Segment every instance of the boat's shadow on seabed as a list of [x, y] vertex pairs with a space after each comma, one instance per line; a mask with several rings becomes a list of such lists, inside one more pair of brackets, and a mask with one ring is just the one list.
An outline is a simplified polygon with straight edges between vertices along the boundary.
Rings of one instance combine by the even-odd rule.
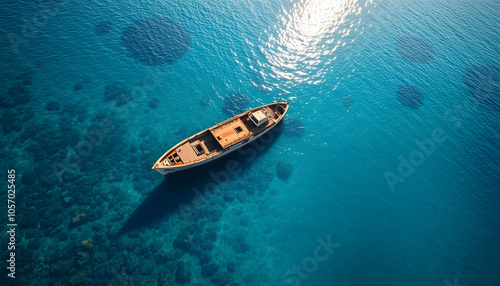
[[232, 160], [237, 162], [242, 171], [235, 177], [229, 175], [229, 181], [236, 179], [243, 174], [249, 169], [253, 162], [257, 161], [269, 151], [282, 133], [281, 128], [277, 131], [273, 131], [272, 137], [268, 137], [269, 141], [259, 141], [244, 147], [241, 151], [236, 151], [220, 159], [192, 169], [173, 174], [162, 181], [134, 211], [118, 232], [118, 236], [124, 234], [131, 230], [139, 228], [145, 227], [175, 212], [180, 211], [180, 206], [190, 204], [196, 196], [194, 189], [202, 191], [207, 184], [212, 183], [216, 183], [210, 174], [213, 173], [217, 174], [226, 170], [228, 163]]

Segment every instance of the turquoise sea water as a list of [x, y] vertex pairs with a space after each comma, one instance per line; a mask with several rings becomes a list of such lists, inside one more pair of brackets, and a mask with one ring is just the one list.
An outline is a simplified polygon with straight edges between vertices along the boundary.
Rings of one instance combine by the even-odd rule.
[[[0, 141], [1, 166], [5, 185], [9, 168], [16, 171], [16, 279], [9, 278], [8, 262], [3, 262], [1, 285], [499, 285], [500, 245], [499, 215], [500, 155], [499, 103], [500, 97], [500, 26], [498, 1], [353, 1], [349, 0], [271, 1], [46, 1], [4, 1], [1, 5], [1, 93], [2, 135]], [[200, 169], [164, 178], [150, 168], [158, 157], [178, 141], [230, 117], [229, 106], [247, 109], [276, 101], [281, 95], [291, 106], [283, 123], [269, 136], [242, 151]], [[2, 261], [9, 259], [9, 233], [0, 234]], [[7, 231], [7, 204], [2, 205], [4, 227]]]

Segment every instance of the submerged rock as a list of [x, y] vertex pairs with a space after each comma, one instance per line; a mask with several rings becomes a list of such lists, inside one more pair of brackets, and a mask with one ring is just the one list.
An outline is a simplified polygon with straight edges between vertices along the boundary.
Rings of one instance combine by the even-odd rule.
[[172, 285], [173, 281], [172, 280], [172, 275], [171, 277], [170, 273], [160, 272], [159, 274], [158, 272], [157, 285], [160, 286], [167, 286]]
[[293, 164], [289, 162], [283, 161], [281, 161], [277, 163], [276, 168], [276, 174], [278, 178], [282, 181], [286, 181], [291, 175], [293, 171]]
[[37, 228], [39, 221], [39, 216], [37, 211], [33, 208], [32, 207], [29, 211], [29, 213], [24, 214], [23, 217], [23, 227], [26, 228]]
[[236, 263], [232, 261], [228, 261], [230, 262], [227, 262], [227, 269], [230, 273], [234, 273], [236, 269]]
[[28, 103], [31, 99], [31, 97], [29, 89], [25, 86], [21, 84], [15, 84], [8, 88], [7, 92], [7, 96], [0, 96], [0, 101], [1, 107], [6, 108], [11, 108], [16, 107], [16, 106], [21, 104]]
[[424, 98], [422, 93], [419, 88], [416, 87], [411, 85], [402, 85], [404, 86], [400, 86], [397, 92], [398, 98], [398, 100], [406, 106], [411, 108], [416, 109], [422, 106], [423, 104], [423, 100]]
[[167, 251], [163, 250], [158, 251], [158, 252], [155, 257], [156, 262], [161, 264], [163, 263], [174, 260], [174, 251], [171, 249]]
[[301, 137], [304, 135], [305, 127], [300, 121], [293, 119], [285, 119], [283, 122], [284, 126], [283, 130], [283, 134], [288, 137]]
[[35, 172], [31, 169], [22, 173], [22, 180], [21, 180], [24, 185], [29, 186], [36, 182], [36, 176], [37, 176]]
[[48, 170], [40, 175], [38, 178], [38, 180], [42, 185], [48, 189], [49, 189], [56, 185], [58, 180], [56, 175], [52, 170]]
[[240, 225], [243, 226], [247, 226], [250, 222], [250, 217], [247, 215], [242, 215], [240, 218]]
[[82, 249], [88, 252], [93, 250], [94, 248], [94, 244], [92, 239], [86, 239], [88, 240], [83, 240], [81, 244]]
[[83, 285], [87, 285], [90, 283], [91, 279], [90, 280], [88, 273], [85, 271], [83, 270], [71, 276], [69, 281], [71, 286]]
[[30, 240], [28, 244], [28, 248], [32, 250], [36, 250], [40, 248], [41, 244], [41, 239], [36, 238], [31, 240]]
[[22, 120], [16, 112], [10, 109], [3, 109], [4, 113], [3, 111], [1, 115], [2, 117], [1, 128], [5, 134], [7, 134], [13, 132], [18, 132], [22, 130], [23, 128], [23, 122]]
[[210, 105], [212, 101], [211, 100], [209, 96], [205, 95], [203, 95], [200, 100], [200, 105], [203, 107]]
[[[143, 261], [141, 266], [140, 267], [140, 271], [141, 275], [148, 276], [152, 274], [155, 269], [155, 266], [151, 261], [147, 260], [148, 261]], [[140, 261], [137, 261], [137, 262], [139, 266]], [[188, 280], [186, 283], [189, 282]], [[190, 276], [189, 277], [190, 279]]]
[[226, 202], [233, 202], [235, 198], [236, 194], [235, 196], [235, 191], [231, 189], [227, 189], [229, 190], [225, 190], [223, 194], [223, 200]]
[[162, 249], [164, 244], [163, 240], [157, 239], [155, 239], [149, 246], [149, 248], [152, 253], [156, 253], [158, 252]]
[[231, 281], [232, 275], [229, 271], [225, 270], [219, 270], [215, 275], [211, 277], [211, 281], [215, 284], [222, 285], [229, 285], [229, 284]]
[[223, 214], [223, 210], [219, 208], [213, 208], [208, 211], [208, 212], [210, 215], [212, 221], [215, 222], [219, 221]]
[[165, 17], [150, 17], [134, 22], [127, 27], [122, 34], [121, 40], [123, 45], [130, 53], [134, 57], [144, 64], [153, 65], [160, 65], [171, 64], [184, 56], [188, 49], [190, 44], [190, 37], [188, 33], [180, 24], [173, 20]]
[[83, 89], [83, 82], [79, 82], [75, 83], [73, 87], [73, 91], [75, 91], [75, 92]]
[[50, 266], [49, 271], [49, 275], [55, 277], [60, 277], [66, 275], [70, 270], [71, 266], [67, 261], [61, 260], [59, 261], [58, 261], [54, 264]]
[[193, 235], [188, 231], [185, 230], [180, 233], [179, 234], [174, 241], [173, 244], [174, 247], [179, 248], [185, 251], [189, 251], [191, 249], [191, 245], [193, 242]]
[[153, 109], [155, 109], [160, 106], [160, 99], [156, 97], [154, 98], [153, 98], [148, 102], [148, 106]]
[[181, 284], [185, 284], [191, 282], [191, 274], [192, 276], [191, 270], [189, 266], [185, 261], [181, 260], [182, 261], [179, 261], [177, 265], [177, 269], [175, 278], [175, 282]]
[[25, 123], [30, 120], [30, 119], [34, 117], [35, 114], [32, 108], [30, 107], [28, 108], [27, 108], [22, 111], [23, 115], [23, 120], [22, 118], [23, 123]]
[[81, 210], [77, 209], [78, 210], [75, 210], [73, 215], [71, 218], [70, 228], [71, 227], [76, 227], [82, 224], [87, 222], [88, 220], [87, 214]]
[[346, 96], [342, 98], [342, 102], [344, 105], [345, 106], [349, 108], [353, 106], [353, 98], [352, 100], [351, 96]]
[[88, 252], [84, 251], [79, 251], [76, 256], [73, 265], [74, 263], [75, 268], [80, 269], [82, 269], [86, 267], [90, 262], [90, 256]]
[[45, 107], [46, 110], [49, 111], [55, 111], [60, 110], [59, 102], [55, 101], [54, 101], [47, 103], [47, 105]]
[[233, 241], [232, 246], [235, 251], [236, 252], [242, 254], [240, 253], [245, 253], [251, 248], [246, 240], [245, 235], [244, 237], [241, 233], [237, 233], [233, 239]]
[[131, 97], [131, 93], [128, 87], [124, 84], [120, 82], [112, 82], [114, 83], [110, 83], [105, 86], [104, 97], [104, 101], [109, 101], [114, 100], [117, 105], [119, 106], [127, 103], [132, 99]]
[[219, 268], [213, 261], [211, 261], [209, 262], [201, 265], [201, 273], [203, 277], [210, 277], [214, 275], [215, 275]]
[[69, 197], [64, 197], [63, 200], [63, 205], [66, 206], [70, 206], [74, 203], [74, 199], [73, 198], [68, 196]]
[[199, 260], [201, 265], [209, 263], [212, 259], [212, 256], [211, 256], [209, 251], [204, 251], [206, 252], [202, 252], [199, 256]]

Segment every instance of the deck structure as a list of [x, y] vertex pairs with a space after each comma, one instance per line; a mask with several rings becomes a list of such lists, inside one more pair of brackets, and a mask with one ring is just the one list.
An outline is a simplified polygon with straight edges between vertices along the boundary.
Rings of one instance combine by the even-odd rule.
[[288, 108], [288, 103], [275, 103], [262, 106], [243, 113], [196, 134], [182, 141], [168, 151], [156, 162], [152, 168], [164, 175], [177, 171], [185, 169], [213, 160], [245, 145], [262, 135], [276, 125], [284, 116]]

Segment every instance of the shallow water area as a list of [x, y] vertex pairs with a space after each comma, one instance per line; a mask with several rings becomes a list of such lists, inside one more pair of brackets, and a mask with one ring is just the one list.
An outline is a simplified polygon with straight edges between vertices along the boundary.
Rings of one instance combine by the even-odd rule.
[[[496, 269], [500, 262], [498, 217], [500, 169], [498, 19], [499, 1], [390, 1], [319, 0], [154, 2], [150, 1], [21, 1], [2, 2], [0, 81], [0, 164], [5, 184], [15, 185], [15, 198], [1, 207], [5, 231], [0, 235], [3, 263], [0, 285], [434, 285], [497, 285], [500, 280]], [[274, 130], [260, 140], [216, 162], [164, 178], [150, 167], [172, 145], [237, 113], [281, 99], [291, 104], [285, 119]], [[15, 279], [10, 278], [8, 268], [10, 228], [15, 227]], [[14, 226], [7, 226], [10, 205], [15, 205]], [[7, 170], [15, 170], [15, 177], [8, 178]]]

